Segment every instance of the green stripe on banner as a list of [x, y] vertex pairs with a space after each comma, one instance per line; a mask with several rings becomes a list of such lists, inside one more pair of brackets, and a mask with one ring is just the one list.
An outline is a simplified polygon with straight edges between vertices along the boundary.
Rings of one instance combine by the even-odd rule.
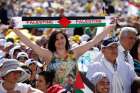
[[[33, 24], [29, 25], [23, 25], [23, 28], [63, 28], [63, 26], [59, 24]], [[66, 27], [68, 28], [72, 28], [85, 27], [91, 27], [92, 26], [97, 27], [101, 27], [106, 26], [106, 23], [96, 23], [92, 24], [70, 24]]]
[[85, 93], [81, 90], [76, 90], [75, 93]]

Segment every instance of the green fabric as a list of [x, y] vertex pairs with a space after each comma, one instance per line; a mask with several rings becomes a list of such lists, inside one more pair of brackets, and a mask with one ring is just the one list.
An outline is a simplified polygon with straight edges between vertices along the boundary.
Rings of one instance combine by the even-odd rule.
[[78, 90], [78, 89], [74, 92], [77, 93], [85, 93], [81, 90]]
[[[34, 24], [26, 25], [27, 24], [23, 25], [23, 28], [64, 28], [59, 24]], [[96, 23], [92, 24], [70, 24], [66, 27], [69, 28], [83, 27], [88, 27], [92, 26], [97, 27], [101, 27], [106, 26], [106, 23]]]
[[90, 28], [86, 28], [85, 33], [90, 36], [91, 36], [91, 32]]
[[137, 14], [140, 16], [140, 9]]

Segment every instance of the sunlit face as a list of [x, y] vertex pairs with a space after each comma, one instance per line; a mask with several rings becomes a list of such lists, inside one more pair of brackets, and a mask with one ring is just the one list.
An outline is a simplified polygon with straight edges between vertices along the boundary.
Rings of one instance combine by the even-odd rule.
[[4, 79], [5, 81], [13, 83], [13, 84], [18, 82], [19, 79], [21, 75], [21, 71], [13, 71], [9, 73], [4, 77]]
[[116, 59], [118, 55], [118, 44], [113, 44], [110, 46], [102, 49], [104, 55], [109, 61], [113, 61], [116, 60]]
[[44, 77], [40, 75], [39, 76], [36, 82], [36, 88], [43, 91], [45, 93], [45, 92], [47, 89], [47, 85]]
[[124, 45], [126, 49], [127, 47], [127, 50], [133, 49], [132, 48], [136, 41], [136, 34], [134, 33], [130, 33], [132, 32], [128, 33], [128, 35], [123, 37], [122, 42], [123, 40], [123, 45]]
[[56, 36], [56, 39], [55, 44], [56, 50], [59, 49], [64, 49], [66, 44], [66, 40], [64, 35], [60, 33], [59, 32]]
[[110, 88], [110, 84], [108, 79], [106, 78], [104, 78], [98, 82], [96, 86], [96, 89], [97, 93], [109, 93]]

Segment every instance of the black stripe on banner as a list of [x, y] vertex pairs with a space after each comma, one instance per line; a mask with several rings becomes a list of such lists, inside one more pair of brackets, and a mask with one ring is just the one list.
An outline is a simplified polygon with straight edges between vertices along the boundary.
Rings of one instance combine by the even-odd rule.
[[86, 79], [86, 72], [79, 72], [83, 81], [88, 87], [90, 89], [92, 90], [90, 91], [93, 91], [95, 87], [88, 79], [87, 77]]
[[[63, 17], [22, 17], [22, 21], [26, 21], [35, 20], [59, 20]], [[97, 16], [81, 17], [79, 16], [73, 17], [75, 16], [70, 16], [72, 17], [65, 17], [68, 18], [70, 20], [82, 20], [95, 19], [105, 19], [105, 17]]]

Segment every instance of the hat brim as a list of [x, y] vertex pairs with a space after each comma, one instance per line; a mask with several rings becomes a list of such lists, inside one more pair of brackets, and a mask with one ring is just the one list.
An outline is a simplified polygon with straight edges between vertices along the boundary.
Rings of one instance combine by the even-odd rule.
[[43, 67], [43, 63], [42, 65], [41, 63], [37, 61], [33, 62], [35, 61], [31, 62], [27, 64], [28, 66], [32, 64], [34, 64], [38, 66], [39, 67]]
[[[2, 72], [1, 71], [0, 77], [4, 77], [5, 76], [11, 72], [16, 71], [21, 71], [21, 75], [18, 81], [19, 82], [24, 81], [26, 77], [26, 80], [29, 76], [25, 71], [25, 70], [20, 67], [18, 67], [14, 69], [10, 69], [5, 72], [6, 73]], [[23, 79], [24, 79], [24, 80], [23, 81]]]
[[114, 44], [119, 45], [119, 43], [117, 42], [113, 42], [107, 45], [108, 46], [101, 45], [101, 48], [105, 48], [110, 46]]

